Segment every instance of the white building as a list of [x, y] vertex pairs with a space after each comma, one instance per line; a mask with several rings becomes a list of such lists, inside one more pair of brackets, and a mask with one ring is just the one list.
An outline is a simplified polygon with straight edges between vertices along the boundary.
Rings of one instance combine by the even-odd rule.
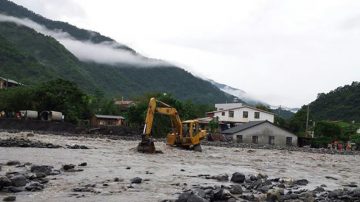
[[206, 114], [210, 117], [217, 117], [220, 122], [235, 123], [233, 124], [240, 123], [246, 123], [252, 121], [266, 121], [266, 120], [272, 123], [274, 123], [274, 115], [273, 113], [258, 109], [254, 107], [247, 106], [240, 103], [229, 103], [227, 104], [216, 104], [215, 106], [217, 110], [218, 111], [209, 112]]

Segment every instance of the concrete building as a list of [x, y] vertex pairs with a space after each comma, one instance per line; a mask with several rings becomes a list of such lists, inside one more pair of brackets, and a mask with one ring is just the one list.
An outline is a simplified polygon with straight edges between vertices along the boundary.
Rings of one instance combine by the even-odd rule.
[[[239, 123], [246, 123], [252, 121], [264, 121], [266, 120], [272, 123], [274, 123], [274, 115], [273, 113], [258, 109], [254, 107], [244, 105], [240, 103], [230, 103], [228, 104], [219, 104], [215, 105], [217, 109], [223, 109], [221, 110], [214, 111], [212, 112], [208, 112], [207, 115], [209, 117], [218, 117], [219, 122], [229, 123], [232, 125], [236, 125]], [[238, 106], [234, 108], [233, 107], [233, 106]]]
[[0, 89], [5, 89], [11, 87], [22, 85], [24, 85], [20, 83], [10, 79], [5, 79], [7, 78], [0, 77]]
[[92, 127], [109, 126], [120, 126], [124, 124], [125, 118], [121, 116], [105, 115], [99, 115], [95, 114], [91, 119], [91, 125]]
[[224, 131], [221, 133], [226, 136], [227, 139], [231, 139], [236, 142], [241, 143], [247, 143], [260, 144], [264, 145], [266, 144], [277, 145], [286, 146], [284, 145], [293, 146], [297, 146], [298, 142], [298, 137], [295, 135], [275, 125], [268, 121], [254, 121], [246, 123], [234, 127]]

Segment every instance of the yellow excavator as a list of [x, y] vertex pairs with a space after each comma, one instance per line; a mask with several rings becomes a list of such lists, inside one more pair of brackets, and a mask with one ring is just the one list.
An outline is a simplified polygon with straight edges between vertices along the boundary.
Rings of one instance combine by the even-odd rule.
[[156, 98], [151, 98], [148, 107], [145, 122], [144, 131], [143, 129], [142, 139], [137, 148], [138, 151], [144, 153], [155, 153], [156, 151], [153, 139], [151, 134], [152, 130], [154, 117], [155, 113], [166, 115], [170, 117], [172, 127], [172, 131], [167, 134], [167, 145], [176, 146], [192, 149], [196, 151], [202, 151], [200, 141], [205, 138], [206, 134], [206, 130], [202, 130], [200, 129], [198, 121], [194, 120], [189, 120], [182, 122], [180, 118], [176, 109], [167, 104], [155, 99]]

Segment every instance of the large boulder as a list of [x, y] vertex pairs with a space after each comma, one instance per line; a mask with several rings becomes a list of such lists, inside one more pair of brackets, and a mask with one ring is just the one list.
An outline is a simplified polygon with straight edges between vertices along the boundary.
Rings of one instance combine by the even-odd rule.
[[18, 174], [20, 175], [16, 175], [10, 178], [12, 185], [16, 187], [21, 187], [26, 185], [28, 181], [27, 179], [24, 175]]
[[242, 194], [243, 192], [241, 185], [233, 185], [230, 190], [230, 193], [233, 194]]
[[44, 185], [43, 185], [38, 182], [32, 182], [30, 183], [24, 188], [28, 191], [34, 192], [36, 191], [40, 191], [44, 189]]
[[245, 175], [241, 173], [237, 172], [233, 173], [233, 174], [231, 178], [231, 181], [237, 183], [243, 183], [245, 180]]
[[131, 183], [138, 184], [142, 183], [142, 178], [138, 177], [134, 177], [136, 178], [132, 178], [130, 181]]
[[12, 183], [11, 182], [9, 178], [5, 176], [0, 176], [0, 190], [4, 187], [11, 186]]
[[41, 173], [41, 174], [50, 175], [52, 171], [53, 167], [52, 166], [42, 165], [35, 165], [31, 166], [31, 172], [32, 172], [36, 174]]

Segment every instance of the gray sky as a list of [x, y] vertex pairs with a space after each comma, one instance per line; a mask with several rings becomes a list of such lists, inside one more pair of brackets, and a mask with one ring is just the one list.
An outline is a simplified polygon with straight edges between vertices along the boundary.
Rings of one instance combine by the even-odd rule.
[[198, 75], [244, 90], [253, 96], [270, 104], [297, 107], [312, 101], [316, 98], [317, 93], [330, 91], [342, 85], [360, 80], [360, 58], [358, 54], [360, 50], [360, 1], [327, 0], [319, 1], [307, 0], [292, 1], [282, 0], [265, 1], [249, 0], [245, 1], [237, 0], [216, 1], [212, 0], [116, 0], [12, 0], [16, 3], [24, 6], [50, 19], [66, 21], [79, 27], [97, 31], [118, 41], [128, 45], [146, 56], [163, 59], [176, 64]]

